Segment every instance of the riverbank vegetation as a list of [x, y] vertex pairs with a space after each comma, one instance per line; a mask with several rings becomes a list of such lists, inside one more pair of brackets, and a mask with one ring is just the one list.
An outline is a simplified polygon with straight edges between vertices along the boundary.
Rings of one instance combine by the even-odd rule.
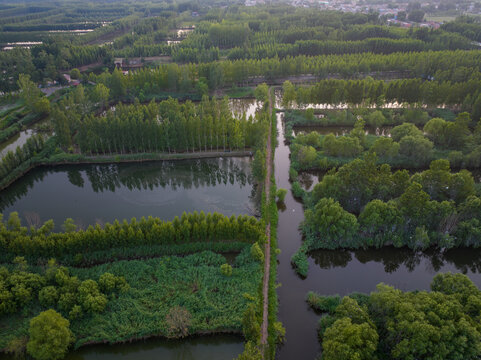
[[[344, 80], [334, 79], [322, 80], [311, 86], [300, 86], [288, 92], [284, 92], [283, 103], [288, 104], [294, 102], [299, 105], [312, 104], [332, 105], [347, 104], [353, 107], [357, 106], [364, 107], [373, 106], [382, 107], [388, 104], [419, 104], [431, 107], [440, 106], [454, 107], [463, 106], [468, 109], [479, 107], [481, 100], [479, 89], [479, 80], [469, 78], [465, 81], [461, 80], [435, 81], [425, 81], [426, 79], [418, 78], [384, 81], [369, 77], [361, 80]], [[293, 86], [289, 82], [285, 82], [284, 88]]]
[[429, 170], [411, 175], [405, 170], [392, 171], [388, 164], [376, 165], [377, 159], [373, 154], [363, 159], [358, 159], [329, 173], [308, 194], [299, 187], [298, 195], [303, 197], [306, 208], [305, 217], [302, 228], [305, 239], [302, 247], [293, 257], [292, 261], [303, 276], [307, 276], [307, 265], [306, 252], [317, 249], [327, 249], [381, 247], [389, 245], [400, 247], [406, 246], [412, 249], [424, 249], [431, 247], [446, 249], [457, 247], [480, 247], [480, 215], [479, 208], [481, 194], [469, 171], [464, 170], [452, 174], [448, 160], [437, 160], [431, 163]]
[[[421, 129], [410, 121], [389, 129], [387, 134], [381, 135], [366, 134], [365, 128], [366, 124], [363, 119], [356, 120], [355, 124], [346, 135], [337, 136], [333, 134], [321, 135], [315, 131], [293, 137], [291, 131], [291, 166], [296, 171], [317, 169], [325, 170], [346, 164], [356, 158], [371, 154], [377, 154], [379, 163], [385, 163], [397, 168], [416, 169], [428, 167], [429, 163], [438, 159], [449, 159], [453, 168], [480, 168], [481, 148], [481, 122], [473, 122], [468, 113], [461, 113], [452, 121], [447, 121], [441, 118], [430, 118]], [[373, 125], [374, 129], [380, 129], [385, 120], [384, 115], [379, 111], [374, 111], [367, 116], [368, 121]], [[426, 113], [426, 122], [429, 118]]]
[[320, 296], [312, 292], [307, 295], [307, 303], [315, 310], [324, 314], [319, 321], [318, 333], [322, 346], [322, 358], [328, 360], [350, 358], [366, 359], [381, 358], [401, 359], [412, 358], [449, 358], [460, 357], [464, 359], [477, 359], [481, 353], [480, 343], [481, 337], [479, 326], [479, 304], [481, 304], [481, 292], [465, 274], [437, 274], [432, 280], [430, 292], [424, 291], [403, 292], [385, 284], [379, 284], [376, 291], [369, 294], [352, 294], [341, 299], [339, 296]]

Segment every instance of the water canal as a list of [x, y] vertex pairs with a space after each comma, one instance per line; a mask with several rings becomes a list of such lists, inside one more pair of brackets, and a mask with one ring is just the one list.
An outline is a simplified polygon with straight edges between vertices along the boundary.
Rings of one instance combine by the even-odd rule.
[[[375, 290], [377, 284], [383, 282], [403, 290], [428, 289], [432, 278], [439, 272], [461, 272], [467, 274], [477, 286], [481, 288], [481, 250], [460, 249], [442, 253], [433, 250], [429, 252], [414, 252], [407, 249], [388, 248], [380, 250], [336, 251], [319, 251], [309, 256], [309, 275], [305, 280], [297, 276], [290, 264], [290, 258], [301, 244], [302, 238], [298, 228], [303, 218], [303, 208], [301, 203], [293, 197], [290, 190], [285, 199], [285, 207], [279, 210], [278, 242], [281, 252], [279, 256], [278, 281], [282, 286], [278, 289], [279, 307], [279, 317], [286, 329], [286, 343], [277, 351], [277, 358], [284, 360], [299, 358], [304, 359], [315, 359], [320, 351], [316, 328], [319, 316], [309, 309], [305, 299], [308, 291], [315, 291], [323, 295], [346, 295], [353, 292], [369, 293]], [[289, 148], [285, 141], [283, 115], [278, 113], [278, 144], [275, 155], [275, 175], [277, 187], [290, 189], [289, 174]], [[311, 188], [317, 181], [316, 177], [306, 173], [305, 188]]]

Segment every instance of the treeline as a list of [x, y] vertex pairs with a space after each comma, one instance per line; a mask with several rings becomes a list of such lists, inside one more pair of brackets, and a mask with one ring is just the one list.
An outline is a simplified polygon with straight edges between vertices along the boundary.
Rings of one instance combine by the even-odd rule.
[[477, 359], [481, 354], [479, 343], [481, 339], [481, 333], [478, 326], [480, 319], [479, 313], [481, 301], [481, 292], [465, 274], [436, 274], [431, 283], [431, 292], [423, 291], [404, 292], [380, 283], [371, 295], [355, 293], [341, 299], [339, 296], [321, 296], [310, 291], [306, 302], [316, 311], [324, 313], [318, 324], [318, 333], [322, 346], [322, 359], [333, 360], [343, 358], [371, 359], [378, 358], [403, 359], [413, 358], [418, 359], [449, 358]]
[[[303, 9], [291, 9], [287, 7], [282, 11], [278, 9], [263, 12], [245, 9], [242, 16], [230, 10], [217, 15], [215, 19], [206, 18], [196, 25], [196, 30], [188, 39], [174, 46], [186, 54], [203, 53], [217, 46], [230, 60], [241, 59], [256, 59], [305, 55], [313, 56], [317, 55], [363, 53], [371, 52], [387, 54], [395, 52], [404, 52], [438, 50], [475, 49], [475, 45], [467, 38], [457, 33], [424, 28], [414, 29], [404, 29], [379, 25], [382, 21], [375, 12], [365, 17], [355, 17], [341, 12], [321, 11], [311, 8], [309, 13]], [[191, 56], [188, 60], [195, 61], [195, 57]]]
[[[254, 9], [231, 7], [218, 11], [211, 10], [197, 20], [188, 16], [189, 22], [195, 24], [195, 31], [179, 44], [168, 45], [167, 40], [182, 40], [171, 31], [185, 20], [185, 14], [178, 13], [183, 7], [202, 12], [196, 5], [166, 4], [155, 6], [146, 4], [142, 9], [134, 12], [129, 9], [112, 9], [106, 5], [98, 5], [85, 9], [74, 8], [68, 18], [71, 23], [63, 18], [58, 21], [58, 13], [49, 13], [50, 25], [37, 24], [35, 19], [12, 23], [5, 23], [3, 27], [10, 31], [0, 35], [6, 42], [36, 39], [49, 43], [23, 50], [26, 59], [20, 59], [10, 54], [0, 54], [15, 64], [4, 77], [2, 86], [9, 90], [16, 90], [15, 81], [19, 73], [29, 74], [37, 83], [52, 80], [63, 81], [59, 69], [67, 69], [93, 63], [99, 63], [113, 68], [113, 57], [126, 57], [171, 56], [175, 62], [203, 63], [217, 61], [225, 56], [229, 59], [282, 59], [299, 56], [314, 56], [332, 54], [373, 53], [384, 54], [402, 52], [422, 52], [434, 50], [475, 49], [468, 36], [453, 31], [421, 29], [402, 29], [380, 25], [382, 21], [377, 13], [365, 14], [351, 14], [339, 12], [298, 9], [287, 6], [281, 9], [268, 6]], [[114, 20], [110, 25], [97, 27], [93, 32], [81, 37], [68, 35], [54, 37], [45, 37], [45, 29], [66, 29], [97, 26], [102, 13], [105, 19]], [[352, 75], [357, 72], [372, 71], [365, 68], [361, 70], [349, 69], [339, 73]], [[113, 41], [112, 45], [87, 45], [104, 42], [104, 38]], [[270, 65], [268, 71], [253, 76], [272, 77]], [[416, 63], [430, 65], [432, 58], [427, 61], [419, 59]], [[27, 60], [28, 69], [15, 70], [15, 66], [24, 67]], [[12, 31], [22, 28], [33, 30], [28, 32]], [[77, 20], [89, 17], [90, 24]], [[52, 49], [52, 43], [64, 50]], [[309, 71], [310, 74], [324, 73], [316, 71]], [[424, 71], [425, 74], [433, 75], [432, 71]]]
[[[386, 81], [369, 78], [361, 80], [322, 80], [312, 87], [301, 87], [289, 92], [284, 92], [283, 101], [285, 105], [295, 101], [298, 105], [311, 104], [324, 104], [333, 105], [346, 104], [368, 106], [375, 105], [382, 106], [389, 103], [408, 104], [420, 104], [432, 106], [440, 105], [459, 106], [469, 109], [481, 101], [480, 93], [481, 79], [471, 80], [464, 82], [440, 81], [428, 81], [421, 79], [409, 79]], [[285, 87], [290, 85], [285, 83]]]
[[459, 17], [456, 21], [443, 24], [441, 28], [446, 31], [459, 34], [467, 38], [477, 42], [481, 42], [481, 23], [474, 18], [466, 17]]
[[455, 50], [459, 49], [464, 50], [474, 49], [476, 46], [465, 40], [460, 42], [458, 38], [444, 41], [440, 41], [429, 43], [416, 39], [398, 39], [370, 38], [365, 40], [353, 41], [315, 40], [303, 40], [297, 41], [293, 44], [265, 44], [257, 46], [247, 50], [239, 47], [232, 49], [227, 56], [229, 60], [244, 59], [259, 59], [277, 57], [281, 58], [303, 55], [309, 56], [330, 55], [351, 54], [360, 53], [389, 54], [399, 52], [415, 52], [428, 51]]
[[158, 103], [126, 105], [119, 104], [115, 106], [115, 110], [109, 110], [105, 116], [96, 117], [91, 115], [80, 116], [75, 109], [66, 107], [55, 109], [52, 115], [56, 133], [61, 145], [67, 148], [77, 143], [83, 153], [98, 154], [117, 154], [147, 152], [173, 152], [235, 150], [253, 148], [262, 138], [266, 131], [267, 123], [258, 119], [234, 117], [229, 107], [227, 98], [221, 101], [204, 97], [201, 103], [196, 106], [191, 101], [181, 104], [177, 100], [171, 99]]
[[8, 25], [0, 26], [1, 31], [7, 32], [26, 31], [58, 31], [79, 30], [83, 30], [94, 29], [102, 25], [99, 23], [59, 23], [55, 24], [40, 24], [24, 25], [26, 24], [18, 25]]
[[[389, 71], [409, 72], [412, 76], [421, 78], [427, 74], [434, 75], [437, 81], [466, 81], [480, 78], [481, 51], [444, 51], [440, 52], [398, 53], [389, 55], [363, 54], [356, 54], [340, 56], [305, 57], [301, 56], [282, 59], [242, 60], [183, 65], [171, 64], [165, 64], [155, 69], [143, 69], [129, 74], [117, 82], [122, 89], [117, 92], [121, 94], [129, 93], [138, 94], [142, 89], [144, 94], [166, 91], [194, 91], [199, 84], [208, 84], [208, 89], [213, 90], [226, 86], [241, 85], [254, 80], [258, 82], [290, 76], [311, 74], [320, 78], [335, 74], [346, 77], [352, 77], [356, 74], [364, 74]], [[91, 74], [87, 79], [94, 82], [101, 82], [109, 86], [113, 78], [118, 78], [121, 74], [115, 71], [113, 73]], [[116, 90], [111, 93], [116, 94]]]
[[208, 214], [194, 212], [177, 217], [171, 222], [165, 222], [157, 218], [143, 218], [138, 221], [133, 218], [130, 223], [124, 220], [121, 224], [117, 220], [112, 224], [106, 224], [103, 228], [98, 225], [78, 232], [72, 219], [67, 219], [64, 225], [65, 233], [52, 233], [54, 226], [52, 219], [48, 221], [38, 229], [22, 227], [17, 213], [11, 213], [7, 222], [0, 222], [0, 240], [1, 258], [3, 262], [16, 256], [23, 256], [34, 259], [81, 254], [117, 248], [121, 248], [125, 251], [132, 247], [197, 243], [208, 242], [240, 242], [253, 243], [264, 238], [262, 224], [252, 217], [247, 216], [229, 217], [216, 213]]
[[410, 176], [406, 170], [392, 171], [388, 164], [376, 165], [376, 157], [371, 156], [363, 159], [357, 159], [324, 176], [322, 181], [316, 185], [311, 193], [304, 195], [307, 208], [302, 229], [306, 239], [301, 252], [319, 249], [382, 247], [388, 245], [399, 247], [407, 246], [412, 249], [425, 249], [429, 247], [450, 248], [462, 246], [469, 247], [479, 247], [481, 243], [479, 223], [481, 219], [481, 200], [475, 186], [474, 179], [469, 171], [463, 169], [458, 173], [451, 173], [449, 161], [445, 160], [437, 160], [431, 163], [430, 169]]
[[[291, 139], [291, 166], [294, 171], [313, 169], [320, 169], [325, 170], [336, 167], [364, 154], [377, 154], [379, 163], [386, 163], [392, 166], [413, 169], [427, 167], [432, 160], [446, 158], [457, 168], [479, 168], [481, 164], [481, 122], [471, 131], [471, 120], [468, 113], [462, 113], [453, 121], [447, 121], [441, 118], [433, 118], [427, 122], [422, 130], [412, 123], [404, 123], [393, 128], [389, 132], [389, 136], [366, 135], [364, 119], [357, 120], [352, 130], [348, 134], [336, 137], [334, 134], [320, 135], [315, 131], [305, 135], [301, 134]], [[367, 117], [368, 123], [375, 129], [381, 127], [385, 119], [381, 111], [375, 111]]]

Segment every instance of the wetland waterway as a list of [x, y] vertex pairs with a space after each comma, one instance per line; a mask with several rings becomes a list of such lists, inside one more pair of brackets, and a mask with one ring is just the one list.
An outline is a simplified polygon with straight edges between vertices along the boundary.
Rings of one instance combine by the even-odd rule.
[[[292, 196], [289, 190], [285, 200], [285, 206], [279, 211], [278, 236], [278, 243], [280, 250], [277, 281], [283, 285], [278, 289], [279, 307], [279, 317], [286, 329], [286, 343], [277, 351], [277, 359], [315, 359], [320, 351], [316, 328], [320, 316], [311, 311], [305, 301], [308, 291], [315, 291], [323, 295], [346, 295], [353, 292], [362, 292], [369, 293], [375, 290], [377, 284], [383, 282], [403, 290], [427, 290], [434, 275], [439, 272], [462, 272], [469, 276], [477, 286], [481, 288], [481, 250], [469, 249], [460, 249], [441, 253], [436, 250], [425, 252], [414, 252], [407, 249], [387, 248], [380, 250], [336, 251], [319, 251], [309, 256], [309, 275], [305, 280], [298, 277], [292, 268], [290, 258], [301, 244], [302, 237], [298, 229], [304, 216], [302, 204]], [[289, 174], [289, 148], [285, 141], [283, 115], [278, 113], [278, 144], [275, 155], [275, 180], [278, 188], [290, 189]], [[311, 187], [315, 181], [308, 181], [306, 187]]]

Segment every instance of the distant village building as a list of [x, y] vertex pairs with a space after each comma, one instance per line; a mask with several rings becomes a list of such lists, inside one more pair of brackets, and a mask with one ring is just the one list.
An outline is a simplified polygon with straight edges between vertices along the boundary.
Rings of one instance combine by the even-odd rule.
[[80, 84], [80, 80], [76, 79], [71, 79], [71, 76], [68, 74], [63, 74], [64, 79], [69, 83], [67, 84], [74, 86], [78, 86]]
[[121, 69], [126, 69], [139, 68], [143, 66], [142, 58], [138, 57], [140, 58], [132, 58], [128, 59], [122, 58], [115, 58], [114, 60], [114, 64], [116, 68]]

